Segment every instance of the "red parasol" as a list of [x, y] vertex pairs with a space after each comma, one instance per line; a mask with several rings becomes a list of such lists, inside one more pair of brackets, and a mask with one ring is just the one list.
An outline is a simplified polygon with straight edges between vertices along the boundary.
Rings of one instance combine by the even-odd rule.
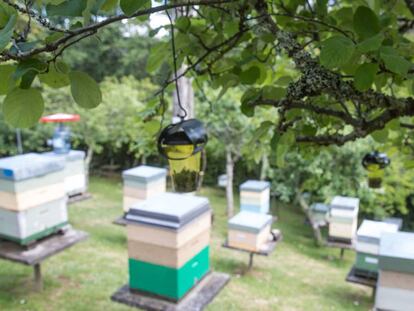
[[75, 122], [80, 120], [80, 115], [76, 114], [56, 113], [58, 114], [54, 114], [42, 117], [40, 120], [40, 122], [44, 123], [48, 123], [67, 122]]

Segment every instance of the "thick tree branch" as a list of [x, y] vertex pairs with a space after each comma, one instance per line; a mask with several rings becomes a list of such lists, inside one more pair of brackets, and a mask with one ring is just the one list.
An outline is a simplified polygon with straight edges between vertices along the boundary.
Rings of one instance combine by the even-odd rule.
[[[198, 1], [192, 1], [180, 2], [158, 6], [140, 10], [129, 16], [122, 14], [110, 17], [100, 22], [96, 23], [71, 31], [63, 37], [51, 43], [25, 52], [17, 55], [7, 52], [3, 52], [1, 55], [3, 60], [7, 60], [11, 59], [16, 60], [23, 60], [42, 53], [56, 51], [61, 46], [78, 36], [82, 36], [83, 34], [87, 34], [91, 35], [100, 29], [113, 23], [123, 20], [151, 14], [181, 7], [198, 6], [236, 2], [236, 0], [200, 0]], [[85, 38], [89, 36], [84, 36]]]

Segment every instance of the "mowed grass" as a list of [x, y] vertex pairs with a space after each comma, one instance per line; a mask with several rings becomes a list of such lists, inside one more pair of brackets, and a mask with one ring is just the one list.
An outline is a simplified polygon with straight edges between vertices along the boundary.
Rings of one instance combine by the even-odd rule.
[[[315, 248], [310, 228], [304, 224], [304, 217], [299, 211], [289, 206], [273, 206], [273, 213], [280, 218], [274, 226], [282, 230], [284, 238], [270, 257], [255, 256], [253, 269], [242, 276], [247, 266], [248, 254], [220, 247], [226, 236], [225, 195], [222, 189], [205, 188], [201, 194], [209, 198], [215, 213], [215, 221], [212, 234], [211, 249], [211, 262], [213, 270], [228, 273], [233, 277], [230, 282], [208, 307], [209, 311], [248, 310], [301, 310], [368, 310], [372, 307], [371, 289], [356, 285], [346, 283], [344, 279], [354, 260], [354, 254], [348, 251], [343, 262], [338, 259], [339, 249]], [[33, 273], [32, 268], [0, 260], [0, 311], [23, 310], [38, 311], [59, 310], [82, 311], [133, 310], [127, 306], [109, 301], [113, 292], [126, 283], [128, 279], [126, 237], [124, 227], [113, 225], [112, 221], [122, 214], [122, 186], [120, 181], [92, 178], [89, 188], [94, 197], [87, 201], [80, 202], [69, 207], [70, 221], [74, 228], [90, 233], [89, 239], [45, 261], [42, 266], [44, 279], [44, 292], [38, 293], [34, 292], [32, 283]]]

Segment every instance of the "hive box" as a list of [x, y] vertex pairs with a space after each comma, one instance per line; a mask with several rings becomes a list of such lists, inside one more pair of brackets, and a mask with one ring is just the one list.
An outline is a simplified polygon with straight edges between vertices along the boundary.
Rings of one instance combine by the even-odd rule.
[[272, 216], [252, 212], [242, 211], [228, 221], [228, 245], [233, 247], [250, 251], [257, 252], [261, 250], [268, 240], [270, 235], [272, 220]]
[[17, 242], [24, 245], [48, 235], [63, 226], [67, 224], [67, 220], [66, 200], [63, 181], [63, 175], [64, 163], [58, 159], [47, 159], [37, 154], [33, 153], [0, 159], [0, 237]]
[[63, 198], [50, 202], [19, 212], [3, 209], [0, 208], [0, 237], [25, 245], [46, 236], [47, 236], [68, 224], [68, 218], [66, 204], [66, 198]]
[[315, 203], [310, 206], [310, 214], [314, 222], [325, 222], [327, 219], [328, 214], [329, 210], [329, 205], [328, 205], [321, 203]]
[[128, 212], [129, 208], [135, 203], [143, 201], [155, 195], [166, 191], [166, 180], [167, 170], [163, 168], [152, 167], [150, 166], [141, 165], [141, 166], [126, 170], [122, 173], [123, 179], [123, 208], [125, 212]]
[[240, 207], [241, 211], [247, 211], [266, 214], [269, 212], [270, 196], [270, 182], [251, 180], [249, 180], [244, 183], [240, 185]]
[[329, 232], [328, 234], [330, 239], [351, 243], [355, 237], [357, 226], [359, 206], [359, 199], [350, 197], [336, 196], [331, 202], [330, 207], [329, 228]]
[[378, 259], [380, 243], [380, 238], [382, 233], [391, 232], [397, 232], [399, 228], [398, 224], [367, 220], [364, 220], [359, 228], [357, 232], [356, 247], [357, 255], [356, 253], [355, 271], [357, 275], [377, 275], [378, 271]]
[[414, 301], [414, 233], [398, 232], [396, 233], [384, 233], [381, 237], [379, 256], [379, 276], [376, 295], [375, 306], [379, 309], [401, 311], [413, 311]]
[[49, 152], [41, 153], [42, 156], [52, 158], [62, 159], [65, 163], [64, 176], [64, 180], [63, 178], [66, 194], [69, 196], [71, 196], [87, 192], [87, 181], [85, 163], [85, 152], [77, 150], [70, 150], [70, 152], [66, 154], [57, 154], [53, 152]]
[[176, 300], [181, 298], [209, 272], [209, 249], [211, 218], [211, 211], [207, 198], [169, 193], [163, 193], [151, 197], [145, 201], [134, 204], [126, 215], [128, 240], [130, 288]]
[[0, 208], [15, 211], [21, 211], [63, 198], [65, 194], [63, 179], [64, 162], [58, 159], [48, 159], [36, 154], [31, 153], [22, 155], [0, 159]]

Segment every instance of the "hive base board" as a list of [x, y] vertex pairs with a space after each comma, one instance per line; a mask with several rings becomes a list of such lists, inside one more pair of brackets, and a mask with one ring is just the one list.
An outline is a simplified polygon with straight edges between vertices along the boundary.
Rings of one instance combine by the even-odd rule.
[[372, 275], [371, 277], [358, 275], [356, 274], [356, 270], [354, 266], [353, 266], [349, 272], [346, 278], [346, 281], [352, 283], [354, 283], [370, 287], [375, 288], [377, 283], [377, 278]]
[[128, 305], [128, 306], [151, 311], [200, 311], [204, 309], [220, 292], [227, 284], [230, 280], [230, 275], [222, 273], [213, 272], [208, 275], [199, 283], [182, 299], [176, 303], [146, 294], [135, 291], [131, 291], [128, 285], [123, 286], [111, 296], [111, 300]]
[[127, 224], [127, 220], [123, 217], [125, 216], [120, 216], [120, 217], [114, 220], [113, 223], [114, 224], [122, 226], [126, 226]]
[[71, 228], [61, 234], [56, 234], [45, 238], [31, 245], [29, 249], [16, 243], [4, 240], [0, 240], [0, 259], [4, 259], [32, 266], [40, 263], [47, 258], [64, 250], [88, 238], [88, 234]]
[[92, 196], [89, 192], [86, 192], [82, 193], [71, 195], [68, 198], [68, 202], [66, 203], [71, 204], [76, 203], [82, 201], [93, 198], [92, 197]]

